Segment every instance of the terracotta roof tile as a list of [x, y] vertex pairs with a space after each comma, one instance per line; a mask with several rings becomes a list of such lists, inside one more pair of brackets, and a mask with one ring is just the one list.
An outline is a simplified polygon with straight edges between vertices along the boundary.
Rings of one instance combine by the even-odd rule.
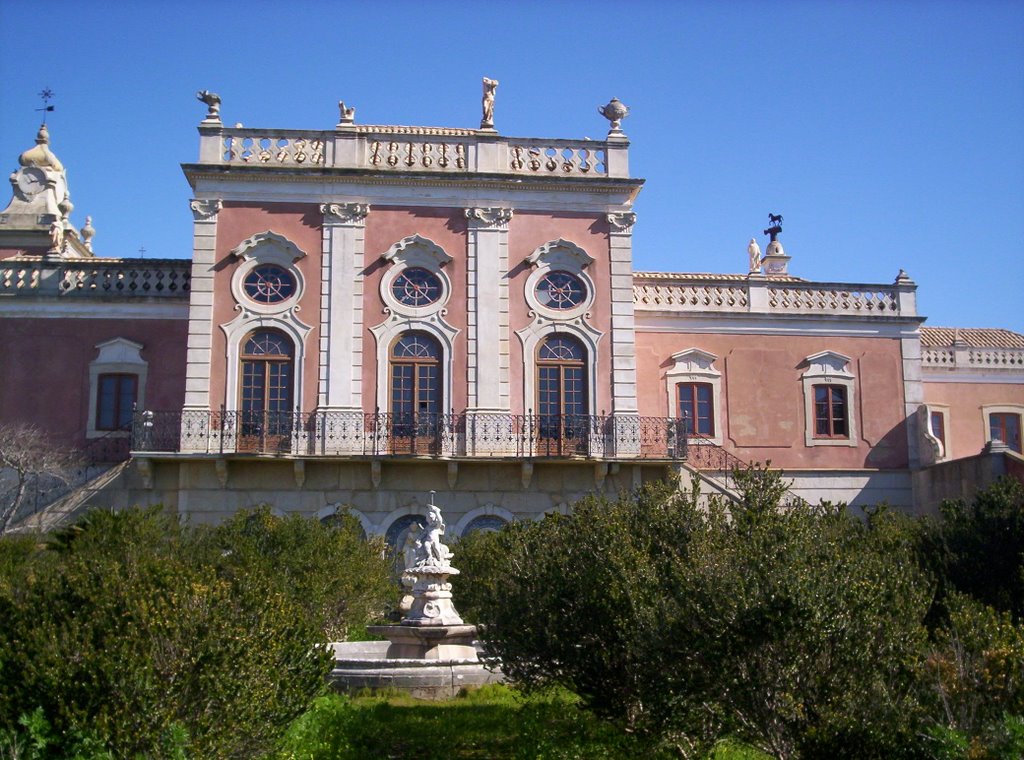
[[958, 334], [961, 341], [970, 347], [979, 348], [1024, 348], [1024, 335], [1004, 329], [975, 328], [927, 327], [921, 327], [921, 346], [932, 347], [945, 347], [952, 346]]

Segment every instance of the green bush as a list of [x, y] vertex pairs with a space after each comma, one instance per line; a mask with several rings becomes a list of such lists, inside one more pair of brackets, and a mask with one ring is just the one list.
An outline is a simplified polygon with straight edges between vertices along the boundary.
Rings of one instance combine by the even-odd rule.
[[512, 525], [493, 536], [471, 540], [460, 551], [460, 602], [483, 623], [486, 646], [512, 678], [528, 687], [558, 683], [581, 695], [587, 707], [633, 731], [661, 737], [687, 756], [700, 756], [723, 736], [734, 734], [775, 756], [887, 757], [914, 756], [920, 742], [915, 738], [914, 665], [927, 633], [921, 623], [931, 601], [931, 582], [917, 566], [913, 535], [886, 513], [866, 523], [850, 518], [841, 508], [795, 505], [779, 510], [783, 488], [778, 474], [757, 469], [739, 480], [743, 501], [728, 514], [718, 502], [705, 509], [697, 493], [681, 493], [670, 485], [653, 485], [613, 502], [589, 497], [576, 505], [571, 515]]
[[924, 537], [923, 554], [925, 561], [939, 577], [941, 596], [948, 591], [961, 591], [998, 610], [1009, 613], [1019, 622], [1024, 620], [1024, 484], [1008, 477], [977, 493], [970, 503], [963, 500], [945, 501], [941, 508], [941, 519], [929, 521]]
[[200, 534], [198, 544], [205, 561], [217, 568], [221, 577], [234, 578], [253, 576], [266, 579], [276, 590], [304, 609], [323, 629], [329, 641], [347, 640], [353, 628], [360, 631], [370, 621], [381, 618], [397, 599], [397, 590], [389, 578], [390, 566], [385, 557], [385, 545], [382, 538], [362, 539], [358, 520], [344, 512], [329, 526], [301, 516], [276, 517], [267, 506], [256, 510], [239, 512], [229, 521]]
[[[269, 753], [288, 724], [322, 692], [331, 663], [325, 625], [343, 626], [364, 623], [374, 592], [385, 581], [350, 577], [343, 566], [336, 579], [341, 590], [325, 590], [324, 580], [348, 558], [357, 573], [373, 574], [376, 547], [348, 543], [354, 531], [268, 518], [264, 513], [240, 516], [222, 528], [195, 534], [157, 510], [116, 513], [97, 511], [41, 548], [0, 541], [0, 630], [0, 728], [11, 738], [27, 735], [18, 718], [39, 714], [52, 728], [52, 738], [42, 757], [71, 757], [82, 742], [110, 750], [116, 757], [157, 757], [252, 758]], [[342, 596], [350, 590], [355, 598], [350, 606]]]

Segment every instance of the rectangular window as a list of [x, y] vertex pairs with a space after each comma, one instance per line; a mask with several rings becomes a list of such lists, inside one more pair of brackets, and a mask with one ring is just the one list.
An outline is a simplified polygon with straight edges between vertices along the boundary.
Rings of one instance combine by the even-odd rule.
[[946, 448], [945, 432], [944, 423], [944, 413], [934, 411], [930, 413], [930, 426], [932, 435], [940, 442], [944, 451]]
[[814, 394], [815, 438], [849, 438], [848, 410], [845, 386], [833, 385], [814, 385], [813, 390]]
[[990, 440], [1000, 440], [1007, 444], [1015, 452], [1022, 453], [1021, 426], [1021, 414], [1000, 412], [1002, 413], [989, 413]]
[[133, 410], [137, 397], [138, 376], [134, 374], [101, 374], [98, 380], [96, 412], [96, 429], [105, 431], [122, 430], [130, 428]]
[[695, 432], [701, 435], [712, 437], [716, 434], [713, 407], [713, 389], [711, 383], [679, 383], [677, 387], [679, 418], [683, 420], [686, 432], [691, 433]]

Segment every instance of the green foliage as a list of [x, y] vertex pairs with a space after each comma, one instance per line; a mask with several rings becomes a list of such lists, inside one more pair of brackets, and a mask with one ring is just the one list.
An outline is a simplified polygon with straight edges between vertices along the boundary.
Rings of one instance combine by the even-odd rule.
[[[426, 702], [399, 695], [362, 696], [351, 699], [336, 695], [324, 696], [288, 729], [278, 757], [282, 760], [366, 760], [370, 758], [414, 757], [420, 760], [466, 760], [484, 758], [491, 760], [589, 760], [593, 758], [628, 760], [646, 755], [651, 760], [666, 760], [674, 754], [654, 750], [638, 737], [623, 734], [578, 708], [578, 698], [563, 690], [540, 692], [527, 697], [505, 686], [487, 686], [446, 702]], [[737, 753], [717, 755], [715, 760], [762, 760], [758, 755], [740, 754], [743, 748], [735, 748]]]
[[947, 619], [935, 632], [926, 658], [922, 664], [921, 687], [936, 725], [932, 735], [940, 745], [955, 753], [960, 746], [971, 756], [1002, 757], [1007, 751], [999, 747], [1024, 749], [1024, 732], [1020, 728], [1024, 721], [1024, 626], [1014, 623], [1008, 614], [998, 612], [965, 595], [953, 592], [946, 599]]
[[940, 580], [940, 591], [961, 591], [1001, 611], [1008, 612], [1018, 621], [1024, 621], [1024, 484], [1008, 477], [977, 493], [972, 503], [959, 500], [945, 502], [941, 509], [942, 520], [930, 522], [924, 536], [924, 556]]
[[[378, 568], [368, 557], [379, 557], [378, 547], [352, 542], [352, 526], [333, 529], [269, 517], [265, 512], [239, 516], [225, 527], [195, 534], [159, 511], [94, 512], [41, 548], [0, 540], [0, 710], [0, 727], [9, 737], [35, 736], [17, 723], [19, 717], [39, 715], [53, 727], [44, 757], [98, 757], [108, 750], [118, 757], [256, 758], [272, 750], [287, 725], [322, 691], [331, 664], [325, 627], [364, 624], [369, 610], [384, 603], [372, 595], [387, 581], [368, 577]], [[333, 572], [339, 588], [329, 590], [325, 581]], [[366, 578], [348, 578], [348, 563]]]
[[396, 589], [389, 579], [390, 566], [384, 556], [385, 546], [382, 538], [363, 540], [357, 519], [348, 514], [340, 514], [331, 526], [297, 515], [277, 518], [267, 506], [256, 510], [239, 512], [232, 519], [202, 534], [198, 542], [207, 562], [217, 567], [221, 577], [238, 579], [248, 576], [265, 578], [280, 593], [298, 605], [321, 626], [329, 641], [347, 640], [352, 628], [364, 629], [367, 622], [382, 617], [386, 608], [395, 601]]
[[785, 487], [778, 474], [762, 468], [738, 479], [744, 496], [730, 516], [714, 499], [706, 509], [697, 493], [685, 494], [668, 485], [653, 485], [613, 502], [590, 497], [577, 504], [571, 516], [551, 516], [539, 523], [516, 524], [460, 550], [461, 590], [480, 584], [467, 606], [485, 626], [484, 641], [510, 677], [530, 688], [557, 682], [578, 693], [589, 708], [630, 730], [661, 738], [686, 756], [698, 757], [731, 732], [777, 757], [820, 756], [864, 758], [914, 756], [914, 663], [926, 633], [921, 623], [931, 601], [931, 583], [917, 566], [913, 536], [885, 514], [866, 523], [851, 518], [841, 509], [800, 504], [778, 509]]

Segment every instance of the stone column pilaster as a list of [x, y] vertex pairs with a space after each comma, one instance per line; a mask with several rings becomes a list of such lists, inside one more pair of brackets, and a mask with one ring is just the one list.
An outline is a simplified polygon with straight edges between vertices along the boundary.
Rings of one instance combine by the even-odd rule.
[[620, 457], [640, 456], [638, 421], [632, 254], [632, 230], [636, 220], [636, 213], [625, 211], [606, 214], [606, 218], [609, 225], [611, 321], [612, 401], [614, 455]]
[[320, 304], [320, 340], [318, 406], [320, 411], [362, 411], [363, 315], [363, 276], [365, 249], [365, 221], [370, 208], [367, 204], [351, 203], [323, 204], [320, 209], [324, 216], [322, 232], [322, 272]]
[[508, 266], [508, 226], [514, 212], [506, 208], [467, 208], [464, 213], [468, 223], [468, 328], [467, 332], [468, 364], [467, 370], [469, 411], [506, 412], [510, 409], [509, 321]]
[[193, 249], [186, 365], [185, 410], [207, 412], [210, 408], [210, 378], [214, 276], [217, 217], [222, 205], [220, 200], [193, 200], [189, 203], [194, 216]]

